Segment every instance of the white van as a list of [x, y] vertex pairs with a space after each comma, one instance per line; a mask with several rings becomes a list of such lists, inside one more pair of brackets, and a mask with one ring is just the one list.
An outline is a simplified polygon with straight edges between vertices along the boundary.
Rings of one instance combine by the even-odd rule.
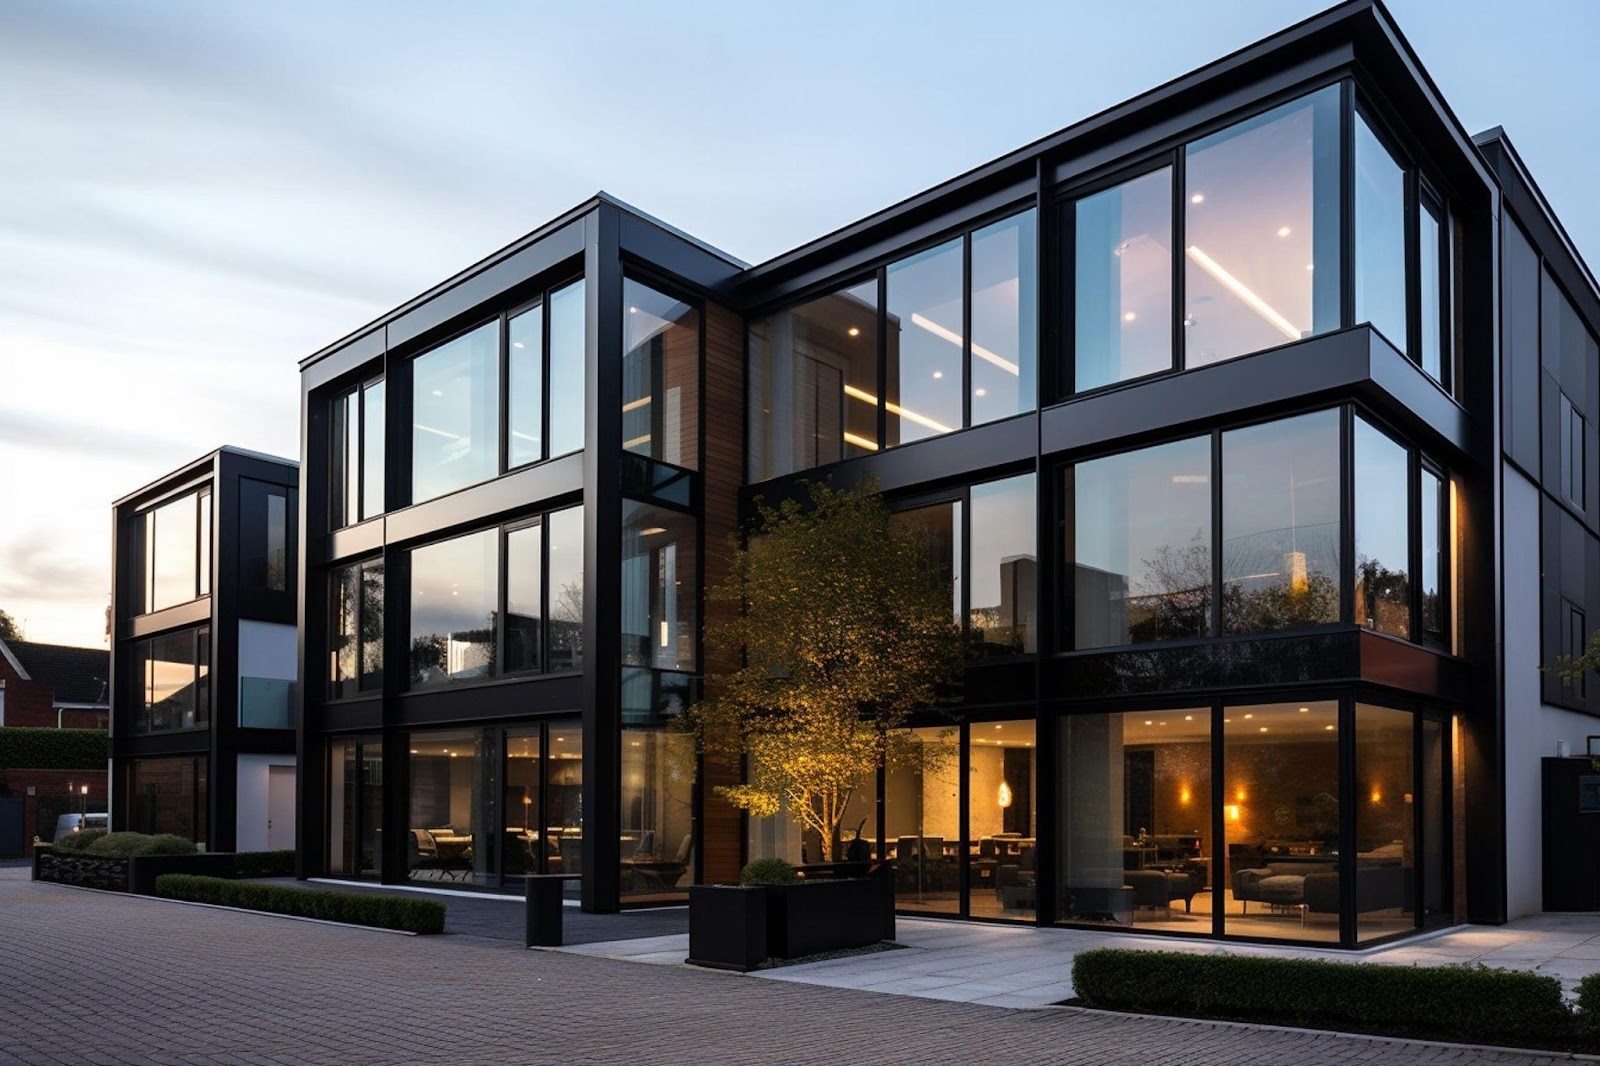
[[59, 843], [67, 837], [83, 829], [98, 829], [105, 830], [109, 828], [109, 818], [107, 813], [91, 813], [87, 814], [63, 814], [58, 819], [52, 843]]

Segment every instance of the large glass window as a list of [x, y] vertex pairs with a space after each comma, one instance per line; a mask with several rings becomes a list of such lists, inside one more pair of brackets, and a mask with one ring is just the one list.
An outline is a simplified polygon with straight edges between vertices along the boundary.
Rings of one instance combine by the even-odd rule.
[[551, 293], [548, 299], [549, 329], [549, 443], [548, 454], [552, 457], [583, 449], [586, 418], [585, 366], [586, 356], [586, 308], [585, 283], [581, 280]]
[[1222, 490], [1223, 560], [1222, 618], [1225, 634], [1263, 632], [1295, 626], [1340, 620], [1340, 431], [1338, 410], [1329, 410], [1223, 433]]
[[1419, 360], [1424, 370], [1437, 381], [1446, 382], [1445, 371], [1447, 364], [1446, 294], [1448, 290], [1448, 249], [1443, 209], [1427, 196], [1421, 200], [1419, 216], [1419, 287], [1420, 345]]
[[516, 467], [544, 458], [544, 338], [543, 334], [544, 310], [540, 304], [510, 318], [507, 329], [510, 348], [507, 361], [508, 449], [508, 467]]
[[681, 899], [688, 886], [694, 883], [694, 799], [697, 757], [692, 733], [666, 725], [624, 729], [621, 753], [621, 787], [622, 849], [620, 890], [623, 899], [632, 902]]
[[971, 424], [977, 425], [1035, 408], [1037, 401], [1037, 225], [1035, 212], [1030, 210], [974, 232], [971, 237]]
[[1172, 170], [1168, 166], [1080, 200], [1075, 204], [1074, 231], [1075, 389], [1082, 391], [1168, 369], [1172, 367]]
[[383, 770], [381, 741], [377, 738], [338, 737], [329, 741], [327, 844], [328, 873], [337, 876], [376, 878], [380, 875]]
[[757, 481], [875, 451], [878, 447], [878, 283], [875, 278], [753, 322], [749, 332], [749, 450], [747, 470], [750, 480]]
[[210, 488], [182, 496], [145, 512], [142, 516], [144, 581], [143, 610], [148, 613], [191, 601], [210, 592], [211, 500]]
[[1196, 367], [1339, 328], [1340, 88], [1332, 86], [1189, 144], [1185, 151], [1185, 289], [1184, 326], [1186, 366]]
[[1446, 805], [1450, 792], [1446, 785], [1449, 762], [1449, 740], [1444, 724], [1434, 720], [1424, 719], [1421, 723], [1421, 778], [1418, 797], [1422, 803], [1422, 844], [1420, 851], [1419, 870], [1422, 882], [1421, 894], [1424, 919], [1429, 921], [1451, 917], [1453, 907], [1449, 878]]
[[892, 264], [887, 270], [886, 363], [886, 445], [893, 446], [952, 431], [963, 426], [962, 393], [965, 300], [964, 296], [963, 241], [959, 238]]
[[957, 500], [899, 511], [892, 516], [893, 523], [916, 538], [931, 572], [939, 577], [948, 579], [951, 591], [952, 615], [958, 622], [961, 618], [964, 589], [961, 544], [963, 526], [961, 501]]
[[886, 776], [884, 813], [889, 856], [895, 863], [896, 907], [902, 910], [950, 914], [960, 913], [960, 808], [959, 731], [952, 728], [920, 728], [909, 731], [912, 741], [905, 759], [890, 768]]
[[1217, 886], [1225, 910], [1224, 931], [1232, 935], [1319, 941], [1340, 940], [1340, 804], [1338, 706], [1333, 700], [1223, 708], [1224, 777], [1221, 784], [1227, 880]]
[[623, 505], [621, 602], [622, 604], [622, 666], [693, 672], [696, 661], [697, 615], [699, 579], [697, 551], [698, 520], [690, 515], [625, 499]]
[[496, 778], [499, 762], [493, 750], [497, 730], [465, 730], [416, 733], [410, 735], [407, 858], [407, 876], [411, 881], [491, 885], [497, 878], [490, 828], [499, 822], [495, 802], [500, 790]]
[[1212, 831], [1211, 710], [1202, 707], [1068, 716], [1058, 720], [1059, 766], [1059, 914], [1063, 922], [1147, 927], [1204, 935], [1212, 932], [1214, 840]]
[[413, 360], [412, 502], [422, 502], [488, 479], [499, 470], [499, 321], [489, 322]]
[[1448, 646], [1449, 632], [1445, 594], [1449, 582], [1448, 553], [1444, 539], [1445, 533], [1449, 528], [1448, 501], [1443, 480], [1428, 468], [1422, 468], [1420, 476], [1420, 510], [1421, 572], [1418, 577], [1421, 596], [1420, 627], [1424, 638]]
[[552, 513], [546, 517], [547, 541], [547, 610], [548, 628], [546, 669], [554, 671], [582, 668], [583, 662], [584, 577], [583, 564], [583, 508], [577, 507]]
[[1355, 219], [1355, 313], [1357, 322], [1371, 322], [1398, 350], [1408, 351], [1406, 263], [1406, 173], [1358, 111], [1354, 121]]
[[575, 875], [583, 873], [582, 844], [584, 827], [582, 793], [584, 766], [581, 724], [574, 719], [549, 723], [547, 734], [545, 794], [546, 798], [545, 827], [553, 846], [548, 849], [553, 853], [546, 866], [548, 872]]
[[1410, 536], [1407, 450], [1359, 417], [1355, 421], [1355, 599], [1358, 625], [1407, 638], [1410, 633], [1410, 591], [1408, 557]]
[[1080, 649], [1200, 636], [1209, 634], [1213, 584], [1211, 439], [1201, 437], [1080, 463], [1066, 474], [1073, 513], [1068, 554], [1073, 560], [1074, 646]]
[[374, 691], [381, 688], [383, 657], [384, 566], [380, 560], [372, 560], [335, 570], [331, 577], [332, 601], [329, 666], [330, 698], [351, 697], [361, 691]]
[[969, 549], [970, 563], [968, 633], [971, 648], [979, 655], [1034, 653], [1037, 649], [1036, 601], [1037, 577], [1035, 477], [1031, 474], [973, 486], [970, 492]]
[[1354, 858], [1357, 940], [1366, 940], [1410, 930], [1416, 926], [1416, 804], [1413, 757], [1413, 715], [1408, 712], [1357, 703], [1355, 710], [1355, 795], [1351, 797], [1355, 820], [1356, 853]]
[[210, 694], [209, 668], [210, 660], [210, 630], [203, 627], [164, 635], [134, 644], [131, 657], [134, 680], [140, 699], [134, 710], [133, 729], [137, 734], [206, 728], [209, 724]]
[[482, 678], [495, 672], [495, 627], [498, 596], [498, 531], [485, 530], [415, 549], [411, 552], [410, 673], [413, 688]]
[[534, 524], [509, 531], [506, 536], [505, 670], [509, 672], [539, 670], [543, 662], [544, 613], [543, 600], [543, 524]]
[[131, 831], [149, 834], [171, 833], [204, 845], [207, 840], [207, 802], [206, 756], [174, 757], [132, 759], [129, 764], [128, 785], [128, 827]]
[[[582, 758], [581, 728], [575, 719], [561, 718], [542, 724], [505, 729], [503, 745], [503, 779], [499, 834], [501, 842], [500, 873], [504, 882], [538, 873], [581, 874], [582, 823], [581, 808]], [[577, 895], [578, 881], [570, 881], [565, 889], [569, 895]]]
[[330, 464], [330, 526], [338, 528], [381, 514], [385, 509], [385, 381], [380, 378], [335, 398], [331, 401]]
[[1032, 920], [1037, 910], [1037, 834], [1038, 816], [1036, 728], [1032, 720], [972, 723], [969, 728], [967, 795], [968, 830], [966, 850], [969, 864], [969, 916]]
[[266, 591], [282, 593], [288, 591], [291, 573], [289, 554], [289, 488], [244, 478], [239, 480], [239, 561], [241, 585], [246, 592]]
[[697, 308], [628, 278], [624, 282], [624, 301], [627, 307], [624, 324], [622, 443], [623, 449], [680, 467], [698, 468], [699, 439], [700, 314]]

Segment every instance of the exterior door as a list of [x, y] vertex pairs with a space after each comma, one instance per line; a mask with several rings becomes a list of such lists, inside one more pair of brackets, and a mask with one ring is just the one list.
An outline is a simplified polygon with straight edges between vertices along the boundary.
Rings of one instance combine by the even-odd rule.
[[286, 766], [269, 766], [267, 817], [267, 850], [292, 850], [295, 845], [295, 800], [296, 772], [294, 767]]

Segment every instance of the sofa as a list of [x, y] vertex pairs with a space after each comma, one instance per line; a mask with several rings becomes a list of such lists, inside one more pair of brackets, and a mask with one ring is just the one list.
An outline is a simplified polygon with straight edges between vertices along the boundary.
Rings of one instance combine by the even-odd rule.
[[1275, 905], [1298, 905], [1306, 902], [1306, 881], [1313, 876], [1330, 876], [1337, 882], [1337, 862], [1273, 862], [1259, 867], [1236, 870], [1232, 878], [1234, 899], [1240, 903], [1243, 911], [1248, 914], [1248, 902], [1254, 902]]
[[[1403, 909], [1406, 905], [1406, 868], [1398, 863], [1362, 863], [1359, 857], [1355, 875], [1355, 909], [1357, 913]], [[1304, 900], [1309, 911], [1317, 913], [1338, 913], [1340, 909], [1340, 879], [1338, 873], [1318, 873], [1305, 877]]]
[[1155, 908], [1170, 911], [1170, 902], [1175, 899], [1183, 899], [1186, 913], [1190, 912], [1192, 900], [1198, 888], [1188, 874], [1154, 870], [1124, 871], [1124, 883], [1132, 890], [1134, 908]]

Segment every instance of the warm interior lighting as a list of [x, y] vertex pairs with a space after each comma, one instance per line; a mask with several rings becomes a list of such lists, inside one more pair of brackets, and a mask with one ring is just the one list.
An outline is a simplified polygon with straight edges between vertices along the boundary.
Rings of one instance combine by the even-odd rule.
[[1008, 808], [1012, 805], [1013, 796], [1008, 784], [1003, 780], [999, 787], [997, 799], [998, 805], [1003, 809]]
[[[918, 313], [913, 313], [910, 322], [959, 347], [964, 343], [961, 335], [946, 328]], [[1020, 369], [1017, 364], [978, 344], [973, 344], [971, 348], [973, 355], [983, 359], [1015, 376], [1020, 376]]]
[[1194, 716], [1191, 714], [1189, 715], [1185, 715], [1184, 721], [1192, 721]]
[[665, 527], [656, 526], [652, 526], [641, 531], [640, 536], [647, 536], [658, 535], [666, 532]]
[[659, 642], [661, 647], [665, 648], [669, 647], [669, 623], [663, 619], [659, 624]]
[[1381, 803], [1383, 796], [1381, 790], [1376, 786], [1371, 789], [1370, 798], [1371, 803], [1376, 804]]
[[[951, 428], [936, 421], [892, 403], [886, 403], [885, 408], [887, 412], [941, 433], [952, 432]], [[879, 402], [877, 397], [855, 386], [847, 384], [843, 386], [844, 393], [848, 396], [876, 406]], [[845, 439], [850, 439], [847, 433]]]
[[852, 326], [847, 331], [848, 335], [852, 337], [860, 336], [860, 328]]
[[624, 441], [623, 446], [626, 451], [650, 443], [652, 439], [651, 434], [646, 434]]
[[1309, 707], [1299, 707], [1298, 712], [1304, 714], [1309, 712]]
[[862, 448], [873, 451], [879, 450], [877, 443], [849, 432], [846, 432], [841, 435], [844, 442]]
[[625, 413], [644, 407], [652, 402], [652, 397], [648, 395], [624, 404], [621, 410]]
[[1299, 340], [1302, 334], [1294, 325], [1264, 300], [1196, 246], [1190, 245], [1186, 251], [1187, 256], [1216, 280], [1264, 318], [1290, 340]]
[[1225, 810], [1227, 819], [1231, 821], [1240, 821], [1240, 805], [1226, 805]]
[[1181, 804], [1188, 805], [1191, 800], [1191, 789], [1187, 786], [1183, 786], [1180, 790], [1179, 798]]

